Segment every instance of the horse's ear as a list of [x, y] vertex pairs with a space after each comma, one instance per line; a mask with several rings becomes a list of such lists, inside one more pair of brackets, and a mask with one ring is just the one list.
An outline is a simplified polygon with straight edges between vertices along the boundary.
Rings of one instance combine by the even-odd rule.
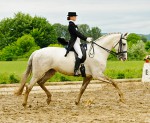
[[126, 32], [123, 36], [123, 37], [127, 37], [129, 34]]

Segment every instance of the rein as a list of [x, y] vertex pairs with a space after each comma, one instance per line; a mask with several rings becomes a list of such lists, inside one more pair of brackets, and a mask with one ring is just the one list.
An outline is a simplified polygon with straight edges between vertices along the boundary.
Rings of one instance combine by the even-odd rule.
[[118, 43], [112, 48], [115, 48], [119, 43], [118, 53], [115, 52], [106, 48], [99, 45], [93, 41], [92, 40], [91, 46], [89, 52], [89, 57], [92, 58], [94, 57], [95, 53], [94, 48], [94, 44], [106, 51], [111, 54], [115, 56], [117, 56], [124, 53], [127, 53], [127, 51], [122, 51], [122, 39], [123, 39], [125, 38], [122, 38], [122, 34], [121, 33], [121, 37]]

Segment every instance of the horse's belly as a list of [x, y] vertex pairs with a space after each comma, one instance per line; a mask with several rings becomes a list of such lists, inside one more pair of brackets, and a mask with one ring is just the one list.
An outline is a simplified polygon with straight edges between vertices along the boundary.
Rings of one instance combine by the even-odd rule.
[[66, 52], [66, 50], [62, 48], [46, 48], [44, 49], [39, 51], [39, 53], [37, 52], [36, 56], [37, 54], [36, 60], [40, 62], [36, 62], [37, 64], [36, 66], [40, 67], [43, 70], [41, 71], [46, 71], [50, 69], [53, 69], [61, 73], [69, 75], [73, 75], [74, 74], [75, 58], [74, 52], [69, 52], [66, 58], [65, 56], [64, 56]]

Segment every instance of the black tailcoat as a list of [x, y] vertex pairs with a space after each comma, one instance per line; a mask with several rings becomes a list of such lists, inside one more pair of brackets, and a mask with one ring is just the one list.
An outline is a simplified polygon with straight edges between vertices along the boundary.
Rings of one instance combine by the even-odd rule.
[[77, 25], [75, 25], [75, 23], [71, 21], [70, 21], [68, 26], [68, 30], [70, 34], [71, 37], [69, 41], [67, 50], [66, 55], [68, 54], [70, 50], [72, 50], [74, 45], [77, 38], [77, 37], [85, 41], [86, 41], [87, 37], [82, 34], [78, 31], [78, 29]]

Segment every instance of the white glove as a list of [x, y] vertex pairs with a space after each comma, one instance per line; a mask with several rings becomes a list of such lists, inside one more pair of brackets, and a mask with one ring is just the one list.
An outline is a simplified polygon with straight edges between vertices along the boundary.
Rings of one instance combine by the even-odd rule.
[[88, 37], [86, 40], [88, 42], [90, 42], [94, 39], [92, 37]]

